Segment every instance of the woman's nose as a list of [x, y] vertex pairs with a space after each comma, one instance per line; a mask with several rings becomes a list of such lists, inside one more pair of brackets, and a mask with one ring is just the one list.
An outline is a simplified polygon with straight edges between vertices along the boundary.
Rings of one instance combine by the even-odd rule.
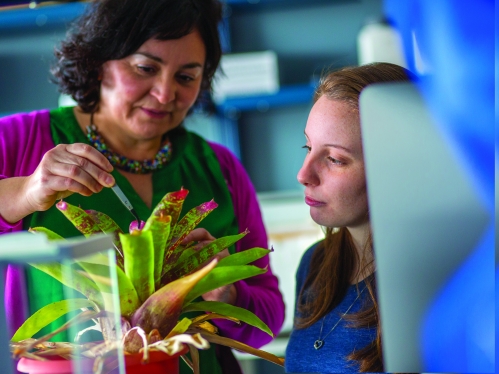
[[307, 155], [302, 166], [297, 175], [297, 179], [299, 183], [305, 186], [311, 186], [319, 184], [319, 178], [313, 166], [313, 161], [309, 155]]
[[158, 80], [155, 84], [151, 90], [151, 95], [155, 97], [161, 104], [166, 104], [174, 100], [176, 95], [176, 87], [174, 79], [164, 78], [165, 79]]

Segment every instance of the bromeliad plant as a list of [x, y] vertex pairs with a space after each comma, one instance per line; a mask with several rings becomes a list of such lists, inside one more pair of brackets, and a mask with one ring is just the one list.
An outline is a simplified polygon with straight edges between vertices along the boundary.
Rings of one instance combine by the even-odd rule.
[[[284, 362], [278, 357], [217, 334], [217, 328], [208, 321], [217, 317], [250, 324], [272, 335], [267, 325], [251, 312], [225, 303], [210, 301], [198, 301], [200, 295], [225, 285], [266, 272], [266, 270], [248, 264], [268, 254], [271, 250], [255, 248], [231, 255], [217, 262], [213, 257], [245, 236], [247, 232], [220, 238], [208, 243], [194, 243], [183, 245], [184, 238], [218, 205], [212, 200], [195, 207], [179, 220], [179, 215], [189, 190], [183, 189], [165, 195], [146, 222], [131, 222], [129, 234], [124, 233], [110, 217], [98, 211], [81, 209], [62, 200], [55, 205], [75, 226], [85, 236], [106, 233], [113, 235], [116, 254], [116, 268], [121, 314], [121, 333], [113, 329], [109, 278], [110, 270], [106, 256], [99, 254], [76, 261], [70, 266], [62, 264], [31, 264], [36, 268], [48, 274], [67, 286], [76, 290], [86, 297], [55, 302], [44, 307], [32, 315], [18, 330], [12, 338], [11, 346], [14, 356], [39, 359], [51, 355], [71, 357], [77, 345], [84, 356], [92, 357], [102, 364], [108, 356], [121, 347], [126, 354], [142, 352], [144, 361], [148, 359], [148, 350], [160, 350], [171, 355], [184, 350], [187, 343], [192, 359], [182, 356], [194, 371], [198, 372], [199, 362], [197, 349], [207, 349], [210, 342], [224, 345], [250, 353], [280, 365]], [[72, 325], [90, 320], [94, 321], [94, 325], [83, 329], [76, 335], [76, 344], [47, 342], [51, 337]], [[32, 339], [33, 335], [63, 315], [77, 311], [81, 312], [62, 327], [39, 339]], [[79, 340], [89, 329], [102, 331], [103, 342], [78, 345]], [[33, 233], [43, 233], [51, 240], [66, 240], [54, 232], [42, 227], [30, 228]], [[178, 320], [182, 313], [193, 311], [205, 312], [196, 318]]]

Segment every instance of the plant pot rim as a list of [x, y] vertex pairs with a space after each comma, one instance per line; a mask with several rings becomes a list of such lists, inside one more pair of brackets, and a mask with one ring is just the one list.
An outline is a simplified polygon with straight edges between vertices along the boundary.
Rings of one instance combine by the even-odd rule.
[[[48, 361], [41, 361], [23, 357], [18, 361], [17, 368], [20, 372], [27, 373], [31, 373], [43, 366], [44, 373], [59, 374], [72, 372], [72, 360], [63, 359], [61, 356], [47, 356]], [[165, 360], [165, 357], [170, 358], [176, 358], [188, 352], [189, 348], [184, 344], [182, 350], [171, 356], [161, 351], [154, 350], [150, 350], [148, 363], [153, 363]], [[124, 353], [125, 367], [141, 365], [143, 356], [143, 350], [142, 352], [133, 354]], [[94, 360], [93, 358], [83, 358], [80, 362], [81, 367], [84, 371], [92, 372], [93, 368]]]

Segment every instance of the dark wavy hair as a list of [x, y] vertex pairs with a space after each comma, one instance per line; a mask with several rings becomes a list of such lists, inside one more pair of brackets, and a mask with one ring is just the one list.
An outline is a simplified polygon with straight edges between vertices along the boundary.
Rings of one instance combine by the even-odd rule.
[[218, 24], [222, 17], [222, 4], [217, 0], [95, 0], [78, 20], [73, 23], [65, 39], [55, 51], [57, 61], [51, 70], [54, 82], [59, 86], [60, 92], [70, 95], [86, 113], [91, 113], [97, 108], [100, 100], [100, 82], [99, 78], [102, 66], [106, 61], [121, 59], [134, 53], [143, 43], [152, 38], [161, 40], [178, 39], [197, 29], [202, 37], [206, 50], [206, 59], [201, 86], [202, 91], [210, 90], [212, 79], [218, 66], [222, 53], [218, 29]]
[[[366, 276], [365, 281], [369, 296], [359, 312], [344, 317], [350, 324], [352, 328], [376, 327], [376, 339], [365, 347], [359, 347], [346, 358], [358, 362], [360, 372], [382, 372], [383, 368], [381, 335], [382, 331], [379, 322], [379, 312], [376, 297], [375, 276], [369, 276], [368, 271], [373, 268], [373, 263], [363, 263], [357, 252], [352, 238], [347, 228], [342, 227], [338, 229], [327, 227], [325, 240], [320, 243], [312, 256], [310, 270], [298, 297], [298, 317], [295, 322], [295, 327], [301, 329], [309, 327], [321, 320], [337, 306], [345, 296], [350, 285], [350, 281], [354, 275], [355, 264], [359, 262], [360, 274]], [[359, 98], [363, 89], [371, 84], [385, 82], [403, 82], [415, 80], [415, 76], [408, 70], [400, 66], [388, 63], [373, 63], [365, 65], [352, 67], [347, 67], [328, 73], [322, 78], [314, 96], [314, 104], [322, 95], [333, 101], [341, 101], [346, 103], [358, 113], [359, 109]], [[365, 245], [366, 250], [373, 251], [372, 235], [370, 234]]]

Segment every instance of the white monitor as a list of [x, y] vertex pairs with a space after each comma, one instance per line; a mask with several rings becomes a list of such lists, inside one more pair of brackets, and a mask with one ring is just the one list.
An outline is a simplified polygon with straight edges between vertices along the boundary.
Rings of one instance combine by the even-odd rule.
[[448, 144], [430, 116], [414, 83], [385, 83], [369, 86], [362, 92], [360, 100], [360, 112], [371, 219], [377, 268], [378, 299], [380, 304], [385, 372], [425, 372], [421, 352], [421, 328], [425, 313], [435, 298], [437, 293], [474, 248], [486, 228], [490, 218]]

